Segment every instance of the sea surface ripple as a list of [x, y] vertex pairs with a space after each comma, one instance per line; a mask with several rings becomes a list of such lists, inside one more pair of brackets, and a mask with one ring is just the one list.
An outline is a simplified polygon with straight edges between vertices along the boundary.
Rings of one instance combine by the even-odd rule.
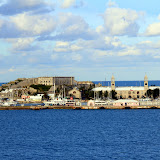
[[0, 111], [0, 159], [5, 160], [21, 160], [25, 159], [40, 160], [81, 160], [105, 160], [109, 159], [124, 160], [155, 160], [160, 159], [160, 110], [149, 109], [151, 110], [41, 110], [37, 111], [33, 110], [24, 110]]

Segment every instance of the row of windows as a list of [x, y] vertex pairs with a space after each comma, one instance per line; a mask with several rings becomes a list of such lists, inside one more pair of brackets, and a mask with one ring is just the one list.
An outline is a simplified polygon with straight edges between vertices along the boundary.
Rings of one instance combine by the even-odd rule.
[[50, 81], [42, 81], [39, 83], [50, 83]]
[[133, 96], [129, 95], [131, 96], [120, 96], [117, 98], [141, 98], [141, 96], [137, 95], [138, 96], [134, 95]]
[[122, 95], [123, 94], [128, 94], [126, 93], [131, 94], [131, 93], [134, 94], [141, 94], [139, 93], [143, 94], [143, 90], [142, 92], [136, 91], [126, 91], [122, 92], [122, 91], [118, 93]]

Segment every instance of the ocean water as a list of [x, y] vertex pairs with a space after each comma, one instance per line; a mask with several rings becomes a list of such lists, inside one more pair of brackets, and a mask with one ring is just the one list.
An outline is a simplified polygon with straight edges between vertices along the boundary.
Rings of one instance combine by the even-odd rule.
[[[115, 86], [121, 86], [119, 87], [124, 86], [144, 86], [144, 81], [115, 81]], [[99, 83], [103, 86], [111, 86], [111, 81], [93, 81], [93, 83], [98, 84]], [[160, 80], [151, 80], [153, 81], [148, 81], [148, 85], [150, 86], [155, 85], [156, 86], [160, 86]]]
[[3, 86], [1, 85], [6, 83], [0, 83], [0, 86]]
[[160, 110], [149, 109], [151, 110], [37, 110], [39, 111], [31, 110], [26, 110], [0, 111], [0, 159], [5, 160], [24, 160], [28, 159], [37, 160], [152, 160], [156, 160], [160, 159], [160, 124], [159, 126], [160, 118]]

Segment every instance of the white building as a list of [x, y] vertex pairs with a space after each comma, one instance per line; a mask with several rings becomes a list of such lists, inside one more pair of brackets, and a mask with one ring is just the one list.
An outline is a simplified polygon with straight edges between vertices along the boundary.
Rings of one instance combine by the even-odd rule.
[[96, 93], [100, 91], [105, 92], [106, 90], [109, 94], [113, 89], [117, 94], [117, 98], [135, 98], [133, 99], [139, 98], [146, 97], [146, 93], [148, 89], [154, 90], [155, 89], [160, 89], [160, 86], [148, 86], [148, 79], [147, 75], [145, 75], [144, 80], [144, 86], [137, 87], [137, 86], [120, 87], [116, 87], [115, 84], [115, 80], [114, 76], [112, 76], [111, 81], [111, 86], [105, 87], [97, 87], [92, 90]]
[[38, 94], [35, 96], [29, 96], [29, 99], [28, 97], [27, 101], [38, 102], [42, 101], [42, 98], [44, 94]]

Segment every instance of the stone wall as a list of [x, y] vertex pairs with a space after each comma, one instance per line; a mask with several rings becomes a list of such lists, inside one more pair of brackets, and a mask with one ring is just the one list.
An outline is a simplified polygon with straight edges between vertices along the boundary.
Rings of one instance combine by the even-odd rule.
[[38, 80], [38, 84], [49, 85], [54, 85], [54, 81], [55, 83], [55, 85], [74, 85], [74, 77], [39, 77]]

